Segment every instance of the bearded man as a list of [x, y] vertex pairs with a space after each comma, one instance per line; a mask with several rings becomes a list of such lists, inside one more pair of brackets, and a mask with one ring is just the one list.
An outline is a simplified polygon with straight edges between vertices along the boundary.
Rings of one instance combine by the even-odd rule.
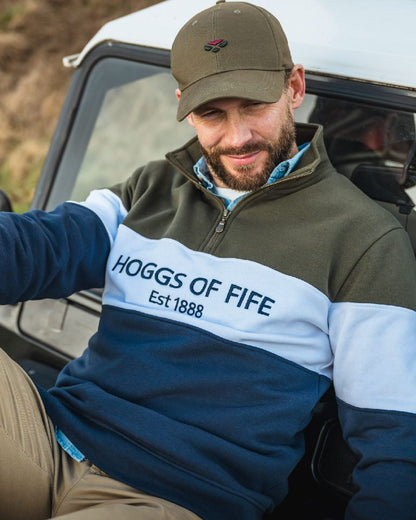
[[412, 519], [416, 510], [416, 368], [416, 266], [408, 237], [397, 221], [336, 172], [327, 158], [320, 125], [294, 125], [294, 110], [301, 105], [305, 92], [304, 67], [294, 64], [280, 22], [263, 8], [243, 2], [220, 2], [192, 18], [179, 32], [172, 48], [172, 71], [178, 83], [178, 120], [188, 119], [198, 136], [162, 160], [140, 167], [124, 184], [93, 192], [83, 204], [67, 202], [50, 213], [30, 212], [24, 216], [0, 214], [1, 303], [67, 295], [81, 289], [105, 286], [100, 326], [82, 356], [66, 365], [52, 389], [36, 388], [22, 370], [0, 350], [0, 517], [10, 519], [107, 519], [254, 520], [273, 510], [287, 494], [289, 476], [304, 453], [303, 432], [319, 399], [333, 383], [344, 437], [360, 458], [353, 476], [358, 491], [347, 505], [347, 519]]

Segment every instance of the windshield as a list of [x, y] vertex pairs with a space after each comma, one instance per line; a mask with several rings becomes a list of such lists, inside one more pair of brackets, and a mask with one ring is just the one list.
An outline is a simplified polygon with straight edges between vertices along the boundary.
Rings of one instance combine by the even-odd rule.
[[175, 92], [176, 84], [168, 70], [161, 67], [115, 58], [107, 58], [100, 61], [91, 71], [58, 171], [52, 194], [48, 202], [48, 208], [54, 207], [59, 203], [67, 199], [82, 201], [92, 189], [111, 186], [127, 178], [138, 167], [152, 160], [163, 158], [166, 152], [179, 146], [194, 135], [194, 131], [187, 122], [177, 123], [176, 118], [176, 101]]

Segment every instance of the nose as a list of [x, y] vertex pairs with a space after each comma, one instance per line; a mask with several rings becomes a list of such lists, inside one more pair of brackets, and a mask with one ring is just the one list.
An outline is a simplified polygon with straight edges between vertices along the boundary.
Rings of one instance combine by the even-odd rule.
[[234, 148], [240, 148], [251, 141], [253, 136], [252, 131], [250, 127], [243, 117], [239, 114], [235, 114], [228, 117], [228, 118], [225, 136], [227, 145]]

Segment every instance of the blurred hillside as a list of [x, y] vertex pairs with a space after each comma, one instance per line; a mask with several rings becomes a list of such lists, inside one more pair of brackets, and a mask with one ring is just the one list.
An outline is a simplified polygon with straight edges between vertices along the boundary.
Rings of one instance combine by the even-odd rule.
[[11, 198], [15, 211], [20, 212], [28, 208], [53, 133], [71, 76], [71, 71], [64, 68], [62, 64], [63, 57], [80, 51], [86, 43], [105, 22], [159, 2], [161, 0], [0, 0], [0, 186]]

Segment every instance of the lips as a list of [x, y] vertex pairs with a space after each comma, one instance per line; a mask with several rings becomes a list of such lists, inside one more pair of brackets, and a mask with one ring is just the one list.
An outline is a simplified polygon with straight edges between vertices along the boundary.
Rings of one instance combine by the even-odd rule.
[[255, 162], [260, 154], [261, 152], [262, 151], [257, 151], [252, 153], [237, 155], [225, 155], [224, 157], [232, 163], [232, 164], [237, 165], [247, 165]]

